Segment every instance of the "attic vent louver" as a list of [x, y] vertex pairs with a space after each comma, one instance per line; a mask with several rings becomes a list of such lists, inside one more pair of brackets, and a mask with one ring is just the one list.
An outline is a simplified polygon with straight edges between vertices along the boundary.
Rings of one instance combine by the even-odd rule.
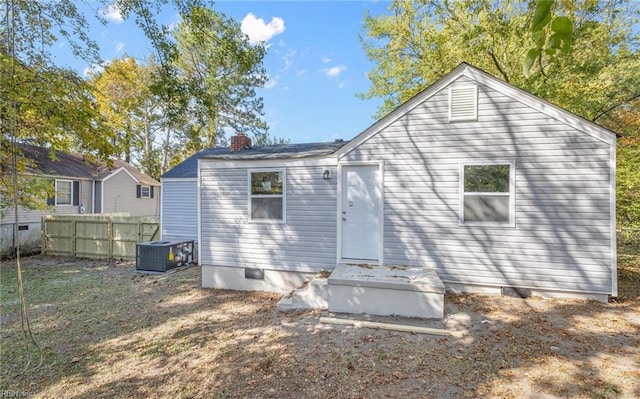
[[450, 87], [449, 92], [449, 121], [460, 121], [477, 120], [477, 86], [465, 86], [461, 87]]

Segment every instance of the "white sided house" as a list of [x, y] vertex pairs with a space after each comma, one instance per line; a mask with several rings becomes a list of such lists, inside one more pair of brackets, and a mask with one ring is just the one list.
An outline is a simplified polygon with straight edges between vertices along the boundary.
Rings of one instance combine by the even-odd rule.
[[[443, 290], [479, 292], [516, 292], [521, 295], [568, 296], [605, 300], [617, 294], [615, 222], [615, 167], [616, 137], [613, 133], [464, 63], [347, 143], [278, 146], [252, 149], [246, 137], [233, 137], [240, 146], [198, 158], [197, 190], [198, 228], [203, 287], [287, 292], [309, 275], [324, 270], [334, 271], [329, 278], [329, 310], [374, 312], [386, 302], [393, 302], [398, 289], [410, 292], [409, 302], [419, 302], [422, 291], [440, 295], [425, 302], [441, 301]], [[402, 283], [372, 279], [369, 270], [384, 269], [387, 277], [397, 276]], [[441, 317], [441, 303], [435, 303], [435, 309], [425, 310], [427, 317]], [[405, 315], [421, 316], [419, 306]], [[381, 313], [404, 313], [385, 310]]]

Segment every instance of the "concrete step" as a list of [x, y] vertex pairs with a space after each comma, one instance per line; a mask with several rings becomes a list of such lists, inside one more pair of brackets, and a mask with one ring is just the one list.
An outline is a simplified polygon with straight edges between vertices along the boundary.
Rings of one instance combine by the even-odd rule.
[[278, 302], [277, 307], [278, 310], [285, 311], [301, 309], [328, 309], [328, 286], [326, 278], [315, 278], [308, 281], [301, 287], [296, 289], [289, 295], [283, 298]]
[[429, 319], [432, 318], [441, 319], [443, 315], [445, 287], [434, 269], [403, 266], [383, 266], [349, 263], [340, 263], [332, 273], [328, 280], [329, 295], [328, 310], [332, 312], [349, 313], [365, 313], [377, 315], [394, 315]]

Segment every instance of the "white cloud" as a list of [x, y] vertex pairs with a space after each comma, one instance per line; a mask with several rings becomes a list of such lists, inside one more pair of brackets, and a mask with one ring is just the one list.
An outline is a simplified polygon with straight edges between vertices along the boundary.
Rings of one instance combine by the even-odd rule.
[[177, 14], [173, 17], [175, 18], [167, 27], [169, 31], [173, 32], [182, 21], [182, 19], [181, 15]]
[[279, 71], [283, 72], [288, 70], [293, 63], [293, 57], [295, 56], [296, 52], [295, 50], [291, 49], [289, 49], [286, 54], [281, 58], [284, 62], [284, 67]]
[[112, 4], [102, 11], [102, 12], [104, 16], [108, 21], [113, 22], [119, 24], [123, 22], [123, 18], [119, 9], [116, 4]]
[[328, 69], [325, 73], [328, 78], [334, 78], [340, 75], [342, 71], [346, 70], [345, 66], [341, 64], [340, 64]]
[[274, 87], [278, 84], [279, 78], [278, 76], [274, 77], [270, 77], [264, 85], [264, 88], [269, 89], [273, 88]]
[[59, 48], [61, 48], [65, 46], [65, 42], [59, 42], [57, 46]]
[[296, 74], [297, 76], [301, 76], [306, 73], [306, 70], [302, 69], [298, 70], [297, 69]]
[[343, 89], [346, 85], [347, 84], [343, 81], [338, 83], [338, 88]]
[[324, 56], [321, 58], [321, 62], [326, 64], [327, 63], [331, 62], [331, 58], [328, 57], [328, 56]]
[[104, 69], [104, 66], [94, 64], [90, 66], [85, 68], [84, 67], [83, 74], [85, 77], [92, 75], [101, 73]]
[[125, 45], [125, 43], [121, 42], [114, 42], [115, 46], [115, 49], [117, 53], [122, 51], [124, 49]]
[[267, 23], [262, 19], [257, 17], [252, 13], [248, 13], [243, 19], [241, 23], [241, 31], [248, 36], [251, 44], [255, 44], [261, 42], [267, 42], [273, 37], [285, 31], [284, 19], [277, 17], [273, 17], [271, 21]]

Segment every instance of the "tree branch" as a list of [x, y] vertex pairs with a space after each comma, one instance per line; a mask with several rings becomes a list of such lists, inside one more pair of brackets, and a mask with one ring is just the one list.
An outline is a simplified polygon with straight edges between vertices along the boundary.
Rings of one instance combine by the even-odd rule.
[[602, 111], [596, 114], [592, 119], [593, 122], [597, 121], [598, 119], [622, 105], [632, 101], [638, 98], [640, 98], [640, 93], [636, 93], [638, 94], [635, 94], [629, 98]]

